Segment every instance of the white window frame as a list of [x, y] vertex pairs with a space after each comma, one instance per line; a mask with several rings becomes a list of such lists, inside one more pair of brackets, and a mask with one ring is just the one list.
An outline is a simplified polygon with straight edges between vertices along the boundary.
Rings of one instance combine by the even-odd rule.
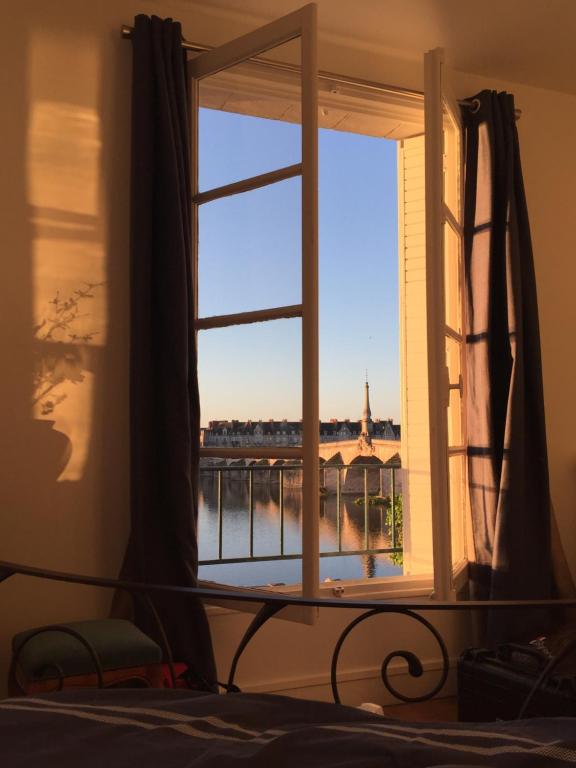
[[[433, 559], [434, 567], [434, 594], [437, 599], [446, 600], [454, 596], [456, 590], [455, 573], [463, 571], [464, 559], [453, 562], [452, 519], [455, 514], [466, 514], [466, 508], [459, 510], [451, 509], [451, 489], [456, 481], [450, 474], [450, 456], [466, 456], [465, 382], [465, 294], [463, 244], [463, 182], [462, 131], [458, 104], [452, 95], [442, 49], [438, 48], [426, 53], [424, 63], [425, 139], [426, 250], [428, 385]], [[457, 241], [460, 303], [459, 330], [448, 326], [446, 317], [445, 272], [447, 265], [445, 227], [450, 228]], [[460, 432], [462, 439], [460, 445], [450, 445], [448, 437], [448, 419], [454, 416], [450, 412], [450, 392], [456, 388], [460, 393]], [[459, 346], [460, 377], [458, 382], [451, 382], [447, 362], [447, 344], [449, 339]], [[450, 164], [457, 179], [456, 206], [450, 206], [446, 193], [446, 164]], [[450, 157], [445, 134], [445, 121], [452, 121], [458, 132], [457, 148]], [[464, 485], [467, 489], [466, 464], [464, 460]], [[467, 492], [461, 496], [466, 506]]]
[[[318, 108], [317, 83], [317, 9], [313, 3], [252, 32], [199, 55], [188, 63], [192, 108], [191, 167], [193, 215], [193, 265], [195, 296], [195, 332], [287, 318], [301, 318], [302, 334], [302, 410], [303, 434], [301, 447], [237, 448], [200, 448], [200, 457], [301, 459], [303, 467], [302, 494], [302, 596], [309, 598], [317, 597], [319, 589], [319, 433], [318, 262]], [[302, 176], [302, 304], [240, 313], [198, 318], [198, 246], [199, 206], [214, 200], [260, 188], [296, 176]], [[230, 68], [295, 39], [301, 41], [301, 110], [302, 142], [300, 163], [213, 189], [200, 192], [198, 180], [198, 145], [199, 81]]]
[[[211, 190], [198, 192], [198, 148], [197, 119], [193, 119], [192, 154], [193, 227], [198, 232], [198, 207], [211, 200], [243, 192], [302, 174], [302, 304], [220, 316], [199, 318], [196, 323], [196, 332], [242, 324], [302, 316], [303, 402], [303, 447], [237, 448], [201, 447], [200, 456], [226, 458], [302, 458], [304, 470], [303, 495], [302, 585], [283, 586], [280, 591], [301, 592], [306, 598], [332, 592], [333, 587], [319, 584], [319, 529], [318, 336], [317, 171], [318, 109], [316, 87], [317, 68], [315, 39], [316, 9], [311, 5], [225, 45], [202, 54], [190, 62], [193, 111], [196, 115], [199, 107], [198, 81], [202, 78], [254, 57], [264, 51], [300, 36], [302, 40], [302, 163]], [[425, 65], [424, 127], [425, 138], [427, 323], [431, 498], [433, 557], [433, 574], [380, 579], [347, 581], [339, 584], [338, 591], [344, 584], [347, 594], [391, 595], [398, 596], [431, 594], [440, 600], [453, 596], [455, 586], [466, 578], [465, 562], [452, 563], [449, 456], [465, 452], [464, 446], [449, 446], [446, 414], [447, 394], [455, 384], [447, 382], [445, 340], [447, 334], [455, 337], [445, 323], [443, 228], [446, 221], [455, 225], [461, 241], [461, 209], [455, 216], [446, 208], [443, 197], [443, 108], [449, 108], [455, 120], [459, 120], [457, 103], [447, 95], [441, 49], [426, 54]], [[461, 333], [458, 341], [462, 344], [462, 381], [458, 383], [462, 396], [465, 384], [464, 341]], [[198, 249], [194, 236], [195, 290], [198, 285]], [[343, 95], [354, 103], [354, 95], [347, 92]], [[340, 104], [344, 97], [334, 89]]]

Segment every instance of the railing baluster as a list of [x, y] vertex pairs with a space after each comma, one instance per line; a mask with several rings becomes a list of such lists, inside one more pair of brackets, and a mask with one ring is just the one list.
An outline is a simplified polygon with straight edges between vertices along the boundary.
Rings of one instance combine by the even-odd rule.
[[284, 510], [284, 472], [281, 470], [279, 470], [279, 496], [280, 518], [280, 551], [281, 555], [284, 555]]
[[[203, 468], [203, 472], [208, 473], [211, 477], [211, 484], [216, 480], [216, 518], [217, 558], [200, 560], [200, 565], [217, 565], [223, 563], [235, 563], [299, 559], [302, 555], [286, 553], [286, 533], [285, 467], [279, 468], [279, 495], [278, 499], [280, 523], [280, 554], [255, 556], [255, 522], [254, 473], [258, 470], [266, 473], [263, 477], [271, 482], [272, 470], [257, 465], [242, 468], [224, 467]], [[402, 551], [402, 545], [398, 543], [397, 519], [399, 512], [399, 505], [396, 499], [397, 483], [397, 465], [388, 464], [378, 468], [378, 485], [381, 497], [386, 495], [386, 470], [390, 470], [389, 485], [391, 529], [389, 546], [381, 548], [371, 548], [371, 538], [370, 523], [374, 511], [370, 505], [369, 471], [377, 468], [364, 464], [341, 464], [322, 469], [322, 476], [325, 484], [328, 469], [336, 471], [335, 499], [336, 503], [336, 531], [337, 547], [332, 551], [322, 551], [320, 557], [350, 556], [386, 554], [396, 551]], [[237, 472], [248, 472], [249, 555], [243, 557], [223, 557], [224, 497], [225, 490], [223, 484], [227, 470], [232, 478]], [[363, 470], [364, 497], [364, 530], [363, 543], [359, 549], [343, 549], [342, 495], [344, 491], [342, 480], [342, 470]], [[384, 508], [380, 507], [381, 533]]]
[[392, 467], [390, 471], [391, 473], [390, 483], [391, 489], [391, 507], [392, 529], [392, 536], [391, 538], [392, 548], [396, 548], [396, 515], [395, 492], [395, 468]]
[[217, 472], [217, 494], [218, 516], [218, 557], [220, 561], [223, 556], [223, 510], [222, 487], [222, 473], [219, 469]]
[[369, 547], [369, 541], [368, 518], [368, 471], [367, 467], [364, 467], [364, 534], [364, 548], [367, 550]]
[[250, 467], [248, 471], [249, 473], [249, 555], [251, 559], [253, 557], [254, 545], [253, 537], [254, 535], [253, 492], [253, 471]]

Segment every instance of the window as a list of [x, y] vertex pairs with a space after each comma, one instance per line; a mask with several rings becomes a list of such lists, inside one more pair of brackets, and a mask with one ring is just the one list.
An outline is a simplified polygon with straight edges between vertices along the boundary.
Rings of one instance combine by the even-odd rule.
[[441, 599], [448, 598], [453, 588], [453, 569], [466, 559], [466, 543], [467, 497], [464, 399], [465, 391], [465, 354], [463, 232], [463, 186], [461, 132], [458, 106], [450, 91], [441, 49], [427, 53], [425, 60], [426, 142], [426, 260], [428, 348], [428, 386], [430, 413], [430, 475], [431, 479], [435, 593]]
[[399, 147], [399, 216], [402, 307], [401, 327], [403, 364], [402, 465], [406, 468], [408, 492], [404, 494], [405, 558], [412, 573], [434, 572], [434, 595], [446, 600], [453, 590], [454, 571], [465, 562], [468, 503], [466, 469], [464, 396], [465, 392], [464, 277], [462, 221], [462, 150], [458, 106], [449, 93], [440, 49], [425, 56], [425, 134], [403, 140]]
[[[315, 256], [316, 111], [313, 107], [311, 30], [314, 21], [296, 13], [236, 42], [198, 57], [191, 65], [196, 109], [203, 104], [235, 113], [280, 118], [288, 124], [284, 136], [302, 136], [304, 153], [301, 159], [295, 143], [283, 145], [272, 158], [281, 159], [281, 168], [263, 156], [260, 174], [246, 173], [241, 164], [222, 164], [221, 187], [203, 188], [201, 175], [204, 159], [200, 156], [200, 176], [193, 181], [197, 231], [202, 242], [203, 232], [228, 226], [223, 216], [215, 210], [218, 200], [255, 199], [251, 213], [249, 202], [240, 203], [237, 221], [251, 215], [257, 222], [263, 192], [278, 196], [279, 205], [297, 206], [302, 195], [302, 264], [290, 267], [303, 280], [301, 296], [297, 281], [286, 279], [274, 291], [283, 302], [274, 307], [246, 281], [240, 286], [233, 305], [226, 304], [207, 317], [203, 312], [202, 282], [207, 276], [200, 274], [199, 354], [205, 353], [204, 333], [221, 335], [213, 357], [225, 361], [227, 349], [250, 347], [250, 334], [281, 333], [270, 345], [303, 360], [302, 369], [285, 376], [295, 388], [302, 376], [302, 423], [297, 430], [287, 423], [247, 425], [234, 432], [243, 448], [235, 450], [222, 439], [217, 447], [205, 437], [204, 458], [226, 459], [228, 478], [246, 471], [248, 478], [245, 503], [247, 513], [237, 532], [250, 536], [250, 557], [258, 561], [251, 539], [264, 508], [258, 492], [264, 480], [288, 493], [298, 471], [293, 462], [303, 460], [304, 492], [301, 541], [298, 520], [290, 519], [289, 508], [280, 500], [278, 531], [281, 556], [296, 559], [301, 545], [303, 594], [313, 596], [319, 589], [319, 495], [325, 491], [329, 464], [319, 463], [319, 436], [337, 440], [363, 439], [359, 424], [343, 422], [330, 430], [318, 429], [318, 330], [317, 325], [318, 277]], [[440, 131], [429, 128], [441, 102], [438, 53], [428, 60], [428, 81], [436, 77], [436, 92], [428, 91], [426, 139], [423, 130], [423, 100], [392, 92], [387, 100], [344, 82], [324, 82], [320, 95], [320, 118], [351, 132], [389, 136], [397, 142], [402, 408], [401, 469], [393, 470], [387, 486], [394, 512], [396, 490], [401, 484], [404, 525], [404, 574], [416, 578], [434, 576], [437, 596], [446, 596], [452, 582], [452, 565], [462, 560], [465, 553], [465, 430], [461, 403], [464, 389], [460, 165], [459, 130], [455, 110], [449, 106], [440, 111]], [[269, 74], [265, 78], [255, 65], [237, 65], [251, 56], [293, 38], [304, 30], [302, 86], [284, 72], [275, 73], [272, 96]], [[245, 367], [272, 364], [268, 360], [240, 361], [232, 375], [223, 366], [222, 379], [229, 391], [240, 384]], [[213, 533], [212, 547], [222, 554], [222, 469], [218, 469], [218, 527]], [[278, 232], [277, 241], [300, 247], [292, 231]], [[388, 420], [382, 430], [382, 439], [399, 439]], [[429, 165], [439, 146], [444, 148], [440, 169]], [[345, 310], [345, 291], [332, 297]], [[364, 470], [364, 487], [378, 471]], [[306, 106], [300, 128], [298, 99]], [[363, 551], [371, 550], [367, 524]], [[440, 196], [432, 214], [430, 203], [434, 194]], [[202, 97], [197, 85], [200, 80], [207, 84]], [[430, 223], [431, 214], [436, 218], [439, 229]], [[272, 326], [293, 329], [273, 332]], [[197, 155], [198, 122], [195, 137]]]
[[[317, 95], [315, 84], [316, 74], [316, 6], [308, 6], [235, 41], [203, 54], [190, 61], [189, 65], [193, 94], [193, 171], [192, 187], [194, 211], [195, 251], [196, 274], [198, 274], [198, 238], [203, 236], [198, 230], [207, 223], [202, 221], [202, 206], [230, 197], [245, 193], [253, 199], [266, 187], [278, 189], [282, 184], [298, 181], [296, 192], [301, 198], [301, 274], [302, 278], [300, 302], [269, 308], [257, 308], [231, 313], [229, 309], [216, 316], [198, 318], [195, 329], [200, 332], [210, 329], [226, 330], [233, 342], [239, 327], [248, 324], [301, 323], [302, 409], [303, 425], [301, 446], [272, 447], [265, 449], [201, 448], [201, 456], [215, 455], [235, 460], [267, 458], [302, 460], [302, 502], [305, 512], [302, 516], [302, 588], [305, 596], [317, 595], [319, 580], [319, 558], [318, 535], [319, 524], [318, 347], [317, 170]], [[198, 132], [199, 84], [201, 80], [230, 69], [265, 51], [290, 42], [300, 38], [302, 71], [300, 101], [302, 125], [301, 155], [298, 160], [282, 167], [263, 168], [263, 172], [248, 178], [241, 171], [238, 178], [224, 178], [219, 186], [206, 190], [200, 188], [198, 166]], [[256, 471], [251, 468], [249, 472], [249, 512], [250, 554], [252, 558], [252, 535], [255, 522], [253, 500]], [[222, 530], [220, 517], [218, 536], [221, 553]], [[284, 424], [281, 433], [286, 436], [287, 430]], [[231, 169], [224, 166], [223, 171], [227, 174]], [[245, 292], [239, 290], [239, 299]]]

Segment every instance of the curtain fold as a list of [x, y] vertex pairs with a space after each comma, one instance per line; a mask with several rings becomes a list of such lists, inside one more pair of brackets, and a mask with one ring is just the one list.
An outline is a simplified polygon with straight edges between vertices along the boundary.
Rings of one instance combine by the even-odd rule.
[[[130, 391], [131, 499], [131, 531], [122, 577], [150, 583], [196, 586], [198, 569], [197, 516], [200, 416], [194, 324], [193, 278], [191, 271], [191, 197], [189, 156], [190, 122], [186, 66], [181, 44], [181, 24], [139, 14], [135, 19], [133, 38], [131, 226]], [[202, 686], [213, 689], [216, 675], [208, 622], [201, 602], [173, 596], [153, 598], [176, 659], [188, 663], [192, 675]], [[136, 606], [136, 621], [149, 635], [157, 634], [146, 613]]]
[[[552, 598], [554, 590], [551, 548], [551, 513], [536, 286], [529, 223], [521, 167], [513, 97], [509, 94], [484, 91], [474, 97], [481, 104], [478, 110], [463, 109], [466, 147], [466, 174], [464, 230], [467, 285], [467, 414], [469, 482], [475, 561], [471, 570], [473, 596], [478, 599], [505, 599]], [[498, 642], [534, 636], [545, 628], [549, 616], [542, 611], [508, 612], [493, 611], [488, 620], [487, 633], [489, 642]]]

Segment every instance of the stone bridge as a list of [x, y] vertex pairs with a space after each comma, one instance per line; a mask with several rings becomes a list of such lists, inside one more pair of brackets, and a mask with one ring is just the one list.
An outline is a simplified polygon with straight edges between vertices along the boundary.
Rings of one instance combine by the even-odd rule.
[[369, 457], [374, 457], [384, 463], [388, 462], [393, 456], [400, 453], [400, 440], [388, 440], [373, 438], [369, 443], [361, 437], [361, 439], [325, 442], [320, 443], [319, 455], [325, 462], [346, 464], [357, 463], [362, 463], [360, 459], [368, 459], [367, 463], [371, 463]]
[[[337, 472], [329, 470], [331, 465], [347, 464], [372, 465], [366, 472], [363, 467], [344, 469], [340, 471], [341, 492], [354, 493], [363, 492], [366, 475], [369, 493], [391, 494], [392, 485], [392, 470], [381, 467], [392, 460], [394, 465], [399, 465], [400, 440], [367, 439], [363, 435], [358, 439], [351, 440], [320, 443], [321, 473], [321, 485], [329, 491], [336, 490]], [[396, 493], [401, 492], [400, 474], [396, 472], [394, 478], [394, 489]]]
[[[363, 435], [355, 439], [324, 442], [319, 444], [320, 467], [320, 485], [333, 493], [337, 487], [337, 477], [336, 466], [348, 464], [349, 468], [340, 470], [340, 492], [345, 493], [364, 493], [365, 482], [367, 478], [369, 493], [387, 495], [391, 493], [393, 485], [396, 493], [401, 493], [401, 473], [397, 471], [400, 463], [400, 440], [372, 438]], [[237, 465], [239, 471], [227, 474], [224, 479], [231, 482], [240, 480], [247, 481], [246, 466], [253, 464], [270, 466], [270, 470], [264, 468], [253, 474], [253, 482], [257, 485], [265, 485], [279, 482], [279, 473], [273, 469], [274, 461], [266, 459], [256, 461], [244, 460], [236, 461], [203, 459], [206, 467], [228, 466]], [[283, 471], [284, 487], [300, 487], [302, 482], [302, 469], [288, 468]], [[389, 461], [393, 467], [384, 467]], [[365, 472], [364, 465], [371, 465]], [[361, 465], [356, 468], [352, 465]]]

